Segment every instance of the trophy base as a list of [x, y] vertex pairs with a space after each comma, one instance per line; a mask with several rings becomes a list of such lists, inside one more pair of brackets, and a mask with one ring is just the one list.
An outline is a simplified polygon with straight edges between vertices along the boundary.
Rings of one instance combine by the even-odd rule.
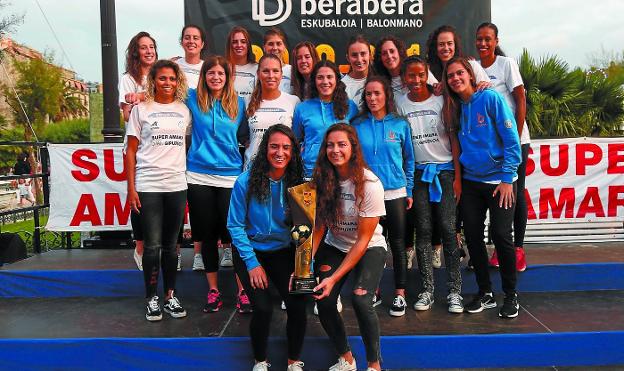
[[295, 294], [299, 295], [304, 294], [311, 294], [316, 293], [312, 290], [317, 286], [317, 280], [313, 277], [308, 278], [293, 278], [289, 294]]

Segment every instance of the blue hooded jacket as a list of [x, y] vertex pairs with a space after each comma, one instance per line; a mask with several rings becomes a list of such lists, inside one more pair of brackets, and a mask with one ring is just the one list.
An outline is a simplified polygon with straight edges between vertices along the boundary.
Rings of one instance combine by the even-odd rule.
[[311, 98], [297, 105], [293, 115], [293, 131], [302, 148], [302, 157], [304, 169], [304, 177], [310, 178], [313, 172], [323, 138], [328, 128], [332, 125], [339, 122], [348, 123], [357, 114], [358, 110], [356, 105], [352, 100], [348, 100], [348, 110], [345, 118], [340, 120], [335, 117], [333, 107], [333, 102], [324, 102], [317, 98]]
[[517, 169], [521, 161], [521, 149], [515, 119], [510, 109], [502, 96], [491, 88], [482, 91], [478, 91], [473, 94], [469, 102], [462, 102], [461, 109], [460, 129], [458, 136], [462, 151], [459, 159], [463, 169], [463, 179], [479, 182], [497, 182], [512, 183], [517, 176]]
[[377, 120], [369, 113], [365, 116], [360, 116], [353, 120], [352, 124], [358, 135], [364, 157], [368, 165], [377, 177], [381, 180], [385, 190], [392, 190], [406, 187], [407, 195], [411, 197], [414, 185], [414, 176], [415, 164], [410, 125], [404, 118], [393, 114], [388, 114], [381, 120]]
[[191, 146], [187, 154], [187, 170], [193, 172], [212, 175], [237, 176], [242, 172], [243, 160], [238, 147], [237, 131], [239, 127], [246, 120], [244, 99], [238, 96], [238, 116], [233, 120], [229, 117], [221, 105], [221, 100], [216, 100], [208, 112], [203, 112], [197, 102], [197, 94], [196, 89], [189, 89], [186, 103], [192, 115], [192, 139]]
[[273, 251], [290, 247], [290, 227], [288, 221], [288, 205], [284, 194], [286, 185], [283, 178], [278, 181], [270, 180], [271, 191], [268, 200], [262, 203], [255, 198], [251, 198], [248, 203], [247, 198], [250, 171], [245, 171], [237, 178], [232, 191], [227, 222], [227, 227], [232, 238], [232, 242], [238, 251], [248, 270], [252, 269], [260, 265], [253, 250], [264, 251]]

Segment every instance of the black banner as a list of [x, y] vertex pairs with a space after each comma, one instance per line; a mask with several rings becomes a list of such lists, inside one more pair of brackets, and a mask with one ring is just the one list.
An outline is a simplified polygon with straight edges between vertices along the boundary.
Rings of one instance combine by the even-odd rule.
[[185, 0], [185, 22], [197, 24], [203, 27], [207, 33], [208, 43], [211, 52], [223, 54], [227, 36], [231, 28], [236, 25], [244, 27], [250, 32], [256, 56], [261, 53], [262, 39], [265, 30], [271, 26], [277, 26], [286, 32], [289, 51], [299, 41], [310, 40], [316, 45], [320, 55], [341, 64], [345, 64], [346, 44], [350, 36], [362, 33], [373, 44], [383, 36], [391, 34], [404, 40], [408, 49], [408, 54], [426, 54], [426, 41], [429, 33], [439, 26], [446, 24], [454, 26], [462, 39], [462, 47], [466, 54], [475, 55], [474, 38], [477, 25], [491, 19], [491, 0]]

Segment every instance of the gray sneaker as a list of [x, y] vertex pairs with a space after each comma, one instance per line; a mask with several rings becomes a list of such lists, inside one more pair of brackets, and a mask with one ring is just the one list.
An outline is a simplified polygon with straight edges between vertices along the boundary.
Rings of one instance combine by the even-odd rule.
[[423, 292], [418, 295], [418, 299], [414, 304], [414, 306], [413, 306], [415, 310], [422, 311], [429, 310], [434, 302], [434, 298], [432, 293], [427, 292]]
[[407, 268], [408, 270], [412, 269], [413, 265], [413, 261], [415, 256], [415, 249], [413, 248], [406, 250], [407, 264]]
[[204, 266], [202, 254], [194, 254], [193, 264], [192, 269], [194, 271], [201, 271], [205, 270], [205, 266]]
[[232, 251], [231, 247], [225, 247], [227, 248], [223, 248], [223, 253], [222, 258], [220, 264], [221, 267], [231, 267], [233, 266], [232, 255]]
[[439, 269], [442, 265], [441, 256], [441, 250], [443, 249], [434, 249], [433, 252], [432, 260], [432, 264], [433, 268]]
[[463, 313], [464, 309], [463, 303], [462, 301], [463, 299], [459, 294], [455, 293], [450, 293], [447, 297], [448, 307], [448, 311], [451, 313]]
[[182, 270], [181, 255], [182, 254], [177, 254], [177, 268], [176, 268], [178, 272]]

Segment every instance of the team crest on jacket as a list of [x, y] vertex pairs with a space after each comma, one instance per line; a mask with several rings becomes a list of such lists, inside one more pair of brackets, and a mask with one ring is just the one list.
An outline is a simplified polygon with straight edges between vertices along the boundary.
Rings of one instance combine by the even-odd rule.
[[478, 124], [484, 124], [485, 120], [485, 118], [482, 114], [478, 113], [477, 114], [477, 120]]
[[391, 130], [388, 133], [387, 141], [388, 140], [393, 142], [397, 140], [397, 136], [395, 132]]
[[506, 128], [509, 129], [511, 129], [513, 126], [513, 124], [511, 120], [510, 119], [506, 119], [504, 123]]

